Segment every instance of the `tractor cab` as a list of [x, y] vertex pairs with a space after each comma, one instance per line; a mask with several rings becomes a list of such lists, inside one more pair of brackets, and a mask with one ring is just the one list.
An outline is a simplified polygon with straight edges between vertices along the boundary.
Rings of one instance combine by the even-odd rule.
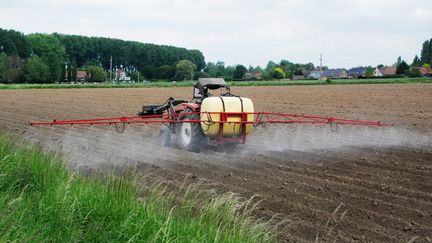
[[201, 101], [205, 98], [212, 96], [212, 94], [208, 91], [212, 90], [216, 90], [218, 89], [225, 88], [226, 89], [226, 93], [221, 95], [229, 95], [230, 93], [230, 88], [223, 78], [199, 78], [197, 82], [194, 86], [193, 98], [197, 100]]

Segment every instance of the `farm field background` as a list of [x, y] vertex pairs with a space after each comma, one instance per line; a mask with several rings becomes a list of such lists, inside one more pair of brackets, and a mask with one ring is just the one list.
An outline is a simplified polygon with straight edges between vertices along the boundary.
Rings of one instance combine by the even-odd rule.
[[[232, 86], [280, 86], [303, 85], [320, 85], [327, 84], [325, 85], [352, 84], [398, 84], [421, 83], [432, 83], [432, 78], [382, 78], [380, 79], [342, 79], [326, 81], [327, 80], [272, 80], [250, 81], [229, 81], [228, 83]], [[0, 84], [0, 89], [63, 89], [86, 88], [138, 88], [161, 87], [190, 87], [194, 85], [196, 81], [186, 81], [174, 82], [166, 80], [160, 80], [144, 83], [112, 83], [108, 82], [96, 83], [82, 83], [71, 84], [67, 83], [57, 84]]]
[[356, 119], [379, 120], [396, 124], [394, 128], [341, 127], [339, 132], [333, 133], [325, 126], [273, 126], [261, 127], [250, 137], [247, 145], [227, 150], [209, 148], [202, 153], [194, 153], [158, 147], [156, 140], [157, 126], [148, 127], [136, 126], [127, 127], [124, 134], [117, 134], [114, 128], [105, 126], [85, 127], [28, 127], [27, 122], [37, 120], [65, 119], [133, 115], [139, 111], [142, 105], [163, 103], [170, 95], [179, 98], [191, 98], [192, 87], [167, 88], [105, 89], [74, 89], [0, 90], [0, 129], [4, 130], [30, 141], [40, 143], [47, 149], [64, 153], [72, 166], [77, 166], [83, 170], [111, 166], [135, 166], [136, 170], [153, 178], [167, 181], [173, 190], [184, 183], [200, 182], [221, 192], [234, 191], [245, 197], [255, 196], [256, 201], [262, 200], [256, 214], [256, 218], [273, 219], [279, 223], [279, 240], [298, 241], [354, 241], [408, 241], [413, 239], [427, 241], [432, 239], [432, 105], [432, 84], [341, 85], [242, 87], [233, 87], [233, 93], [252, 98], [256, 111], [270, 111], [292, 113], [324, 115]]

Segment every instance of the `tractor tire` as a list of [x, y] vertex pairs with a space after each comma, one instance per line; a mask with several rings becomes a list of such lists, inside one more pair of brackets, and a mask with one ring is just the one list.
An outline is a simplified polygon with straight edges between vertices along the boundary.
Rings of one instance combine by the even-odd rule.
[[[195, 152], [199, 152], [202, 147], [207, 143], [207, 139], [202, 130], [200, 122], [194, 123], [190, 123], [184, 122], [186, 123], [178, 123], [176, 130], [176, 135], [177, 145], [180, 149]], [[199, 114], [195, 114], [187, 116], [181, 118], [181, 120], [200, 120]], [[188, 113], [194, 111], [187, 109], [182, 113]]]
[[163, 126], [160, 130], [160, 142], [163, 147], [171, 147], [172, 139], [172, 134], [170, 130], [167, 126]]

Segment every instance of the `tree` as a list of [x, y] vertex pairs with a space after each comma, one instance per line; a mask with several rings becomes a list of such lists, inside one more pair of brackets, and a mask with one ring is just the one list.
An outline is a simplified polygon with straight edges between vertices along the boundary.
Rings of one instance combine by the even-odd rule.
[[426, 40], [423, 44], [421, 52], [421, 63], [423, 64], [427, 63], [432, 64], [432, 38], [431, 41]]
[[[204, 70], [205, 74], [206, 73], [211, 77], [218, 77], [218, 74], [222, 75], [222, 72], [219, 72], [219, 68], [216, 64], [212, 62], [208, 62]], [[223, 68], [224, 70], [224, 66], [223, 64]]]
[[235, 67], [233, 66], [228, 66], [224, 68], [223, 77], [224, 78], [228, 80], [232, 79], [234, 75], [235, 69]]
[[410, 69], [410, 77], [422, 77], [422, 75], [418, 67], [414, 67]]
[[5, 52], [1, 52], [0, 55], [0, 82], [3, 83], [7, 82], [8, 63], [8, 57]]
[[373, 68], [370, 66], [369, 65], [366, 69], [366, 77], [369, 78], [373, 77], [374, 75], [374, 68]]
[[266, 66], [266, 70], [269, 71], [274, 69], [277, 65], [275, 62], [271, 61], [269, 61]]
[[401, 61], [399, 65], [397, 67], [396, 74], [403, 75], [404, 75], [409, 71], [409, 67], [407, 63], [405, 61]]
[[412, 66], [419, 67], [421, 65], [421, 61], [419, 57], [417, 56], [419, 55], [415, 55], [414, 59], [413, 60]]
[[403, 61], [400, 55], [397, 59], [396, 64], [396, 66], [399, 66], [402, 62]]
[[0, 52], [5, 52], [8, 56], [16, 55], [22, 58], [27, 58], [30, 54], [30, 46], [28, 42], [27, 42], [23, 33], [13, 30], [8, 30], [0, 28]]
[[7, 65], [8, 64], [6, 75], [6, 78], [8, 82], [18, 82], [23, 80], [22, 74], [23, 60], [17, 55], [12, 55], [8, 57]]
[[78, 70], [77, 63], [73, 60], [71, 63], [71, 80], [69, 81], [76, 81], [77, 79], [77, 74]]
[[36, 55], [31, 56], [33, 57], [28, 58], [24, 67], [24, 78], [26, 82], [35, 83], [41, 83], [46, 82], [49, 78], [49, 66], [45, 64], [41, 58]]
[[174, 66], [168, 65], [163, 65], [156, 68], [155, 69], [155, 74], [154, 78], [161, 79], [169, 79], [169, 80], [173, 79], [174, 75], [175, 75], [176, 69]]
[[42, 58], [45, 63], [49, 66], [50, 72], [50, 76], [49, 81], [52, 82], [58, 81], [64, 77], [61, 77], [62, 70], [64, 66], [65, 52], [65, 48], [61, 43], [59, 39], [57, 39], [55, 35], [41, 34], [31, 34], [26, 36], [27, 41], [31, 44], [33, 52], [37, 55]]
[[196, 65], [192, 62], [189, 60], [182, 60], [178, 62], [176, 66], [176, 73], [175, 75], [177, 80], [184, 80], [188, 79], [193, 80], [193, 76], [196, 69]]
[[93, 82], [101, 82], [105, 81], [105, 73], [103, 69], [103, 68], [95, 66], [88, 66], [86, 69], [87, 74], [89, 77], [88, 81]]
[[285, 78], [285, 74], [282, 68], [281, 67], [277, 67], [273, 69], [272, 72], [272, 77], [276, 79], [281, 79]]
[[233, 78], [238, 79], [242, 79], [244, 75], [247, 71], [247, 68], [245, 66], [241, 65], [237, 65], [233, 74]]

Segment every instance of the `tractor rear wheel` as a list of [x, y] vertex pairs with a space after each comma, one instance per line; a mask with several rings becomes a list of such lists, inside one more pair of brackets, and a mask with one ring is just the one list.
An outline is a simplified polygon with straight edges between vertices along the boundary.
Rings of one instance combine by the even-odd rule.
[[[207, 141], [205, 136], [202, 130], [200, 122], [193, 123], [187, 122], [181, 122], [183, 123], [178, 123], [176, 131], [176, 136], [177, 144], [180, 149], [191, 151], [198, 152]], [[184, 121], [191, 120], [200, 120], [199, 114], [194, 114], [186, 116], [179, 118]], [[187, 109], [183, 113], [189, 113], [194, 111]]]

